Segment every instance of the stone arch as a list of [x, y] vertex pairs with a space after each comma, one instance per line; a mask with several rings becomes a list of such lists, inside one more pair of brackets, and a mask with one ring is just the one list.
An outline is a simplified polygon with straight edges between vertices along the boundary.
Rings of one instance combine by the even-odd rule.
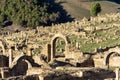
[[32, 64], [33, 60], [30, 59], [30, 57], [23, 54], [18, 56], [13, 60], [12, 65], [10, 68], [11, 68], [11, 72], [13, 76], [24, 75], [26, 75], [28, 69], [31, 68], [32, 68]]
[[113, 52], [109, 53], [106, 57], [105, 62], [106, 67], [107, 65], [108, 67], [110, 62], [109, 61], [111, 56], [115, 54], [119, 54], [115, 52]]
[[5, 55], [5, 48], [4, 44], [2, 40], [0, 40], [0, 47], [2, 50], [2, 55]]
[[9, 67], [12, 68], [18, 63], [19, 60], [25, 59], [24, 60], [29, 66], [27, 67], [31, 68], [32, 66], [31, 62], [34, 62], [30, 60], [29, 60], [27, 56], [24, 54], [22, 54], [20, 55], [15, 58], [14, 59], [12, 62], [11, 66]]
[[66, 56], [66, 52], [68, 55], [68, 50], [69, 52], [68, 48], [69, 40], [68, 42], [68, 37], [65, 36], [61, 34], [57, 34], [54, 36], [53, 37], [51, 41], [51, 56], [50, 54], [51, 58], [50, 56], [51, 60], [50, 58], [51, 61], [54, 57], [55, 59], [55, 51], [56, 47], [55, 49], [56, 41], [58, 38], [62, 38], [65, 42], [66, 46], [65, 44], [65, 58]]
[[116, 48], [109, 49], [109, 50], [104, 56], [104, 64], [105, 66], [109, 66], [109, 62], [110, 56], [114, 55], [115, 54], [119, 54], [120, 56], [120, 48], [116, 47]]

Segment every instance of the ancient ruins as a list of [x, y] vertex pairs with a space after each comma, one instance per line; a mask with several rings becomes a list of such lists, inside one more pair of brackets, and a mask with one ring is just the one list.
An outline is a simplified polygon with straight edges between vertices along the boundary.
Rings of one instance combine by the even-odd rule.
[[[112, 13], [110, 14], [100, 15], [97, 17], [91, 17], [88, 21], [85, 17], [83, 20], [79, 21], [68, 22], [68, 23], [54, 25], [54, 24], [50, 27], [38, 27], [35, 29], [28, 29], [24, 31], [20, 31], [18, 30], [14, 32], [2, 31], [0, 37], [0, 79], [7, 80], [114, 80], [112, 79], [118, 80], [119, 77], [120, 57], [120, 13]], [[110, 44], [110, 43], [105, 46], [98, 46], [94, 49], [95, 48], [90, 48], [94, 50], [89, 51], [86, 45], [84, 50], [84, 44], [88, 44], [92, 43], [99, 44], [102, 42], [105, 42], [109, 40], [116, 40], [114, 45]], [[107, 31], [111, 31], [110, 35], [108, 35], [103, 38], [101, 38], [102, 33], [106, 33]], [[64, 44], [64, 49], [57, 49], [58, 44], [56, 43], [63, 44]], [[110, 30], [114, 28], [116, 28], [115, 33]], [[99, 31], [104, 31], [100, 34], [98, 34]], [[114, 70], [110, 69], [114, 67]], [[62, 54], [57, 54], [58, 52]], [[83, 39], [83, 42], [80, 41]], [[112, 38], [114, 35], [114, 39]], [[97, 35], [98, 37], [95, 36]]]

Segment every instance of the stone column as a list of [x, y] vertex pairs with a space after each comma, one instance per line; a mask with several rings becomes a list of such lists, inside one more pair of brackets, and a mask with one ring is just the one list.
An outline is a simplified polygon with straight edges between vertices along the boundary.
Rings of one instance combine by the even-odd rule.
[[44, 80], [44, 77], [43, 76], [39, 76], [39, 80]]
[[119, 80], [119, 68], [116, 68], [115, 71], [116, 76], [115, 80]]
[[28, 47], [27, 47], [26, 51], [28, 56], [32, 56], [32, 49]]
[[1, 76], [3, 80], [4, 78], [4, 70], [5, 69], [1, 68]]
[[0, 46], [2, 47], [3, 55], [5, 55], [5, 48], [2, 41], [0, 41]]
[[12, 50], [10, 47], [9, 51], [8, 55], [9, 53], [9, 67], [11, 67], [12, 63], [12, 57], [13, 59]]
[[13, 46], [15, 47], [15, 50], [19, 50], [17, 49], [17, 45]]

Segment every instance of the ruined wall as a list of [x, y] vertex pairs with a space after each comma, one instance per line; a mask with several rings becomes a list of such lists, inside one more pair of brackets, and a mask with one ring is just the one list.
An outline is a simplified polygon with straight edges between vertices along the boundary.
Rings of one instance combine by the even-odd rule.
[[116, 56], [112, 58], [109, 60], [109, 66], [116, 67], [120, 67], [120, 57], [118, 56], [119, 57]]
[[94, 61], [94, 66], [100, 68], [104, 68], [105, 67], [104, 63], [104, 59], [102, 58], [98, 58], [100, 59], [93, 59]]
[[66, 54], [66, 58], [70, 59], [68, 58], [73, 59], [74, 59], [78, 61], [81, 57], [82, 60], [83, 54], [82, 52], [76, 52], [72, 51], [74, 52], [69, 52], [69, 54]]

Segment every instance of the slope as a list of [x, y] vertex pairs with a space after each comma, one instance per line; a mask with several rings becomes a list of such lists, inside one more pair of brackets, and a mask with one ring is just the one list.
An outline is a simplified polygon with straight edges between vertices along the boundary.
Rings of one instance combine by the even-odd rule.
[[[83, 19], [81, 18], [85, 17], [89, 18], [90, 16], [89, 9], [90, 11], [90, 5], [92, 2], [96, 2], [94, 1], [77, 0], [60, 0], [64, 3], [61, 4], [63, 7], [68, 13], [69, 14], [76, 19]], [[98, 2], [102, 5], [101, 6], [102, 10], [100, 14], [111, 13], [113, 13], [120, 12], [120, 4], [117, 3], [112, 1], [108, 1], [104, 0], [106, 1], [103, 0], [101, 1], [95, 1]]]

